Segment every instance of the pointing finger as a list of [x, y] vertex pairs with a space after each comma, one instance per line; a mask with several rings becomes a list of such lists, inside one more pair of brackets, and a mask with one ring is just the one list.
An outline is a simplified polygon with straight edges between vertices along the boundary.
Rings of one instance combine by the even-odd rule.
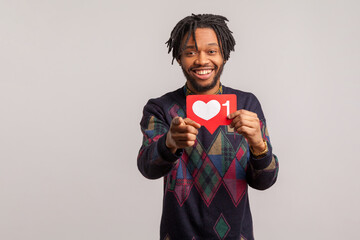
[[202, 126], [200, 124], [188, 118], [185, 118], [184, 121], [187, 125], [190, 125], [197, 129], [198, 129]]

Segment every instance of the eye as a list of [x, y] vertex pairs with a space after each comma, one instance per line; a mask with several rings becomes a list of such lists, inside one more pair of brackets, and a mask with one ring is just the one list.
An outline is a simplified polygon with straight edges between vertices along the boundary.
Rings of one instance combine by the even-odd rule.
[[209, 54], [213, 55], [217, 53], [217, 51], [215, 50], [209, 50]]
[[195, 56], [196, 54], [196, 52], [194, 51], [187, 51], [189, 52], [185, 52], [185, 56], [192, 57], [190, 56]]

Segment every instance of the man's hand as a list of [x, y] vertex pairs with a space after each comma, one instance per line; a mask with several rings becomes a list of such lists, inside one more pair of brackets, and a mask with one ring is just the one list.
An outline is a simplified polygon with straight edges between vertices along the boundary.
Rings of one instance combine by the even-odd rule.
[[176, 117], [172, 120], [170, 128], [167, 134], [166, 141], [166, 146], [170, 149], [172, 153], [175, 153], [177, 149], [179, 149], [187, 147], [192, 146], [195, 144], [196, 137], [198, 133], [198, 129], [202, 126], [189, 118], [186, 118]]
[[238, 110], [238, 111], [231, 113], [228, 117], [229, 119], [233, 119], [230, 125], [230, 127], [234, 128], [236, 132], [243, 135], [247, 140], [249, 145], [251, 146], [254, 152], [255, 153], [259, 153], [263, 151], [266, 147], [263, 141], [263, 140], [260, 127], [260, 121], [256, 113], [251, 112], [246, 110]]

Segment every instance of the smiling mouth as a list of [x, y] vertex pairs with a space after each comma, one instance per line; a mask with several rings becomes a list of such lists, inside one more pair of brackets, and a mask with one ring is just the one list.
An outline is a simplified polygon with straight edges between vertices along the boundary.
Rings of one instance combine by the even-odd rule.
[[210, 69], [205, 69], [207, 70], [195, 70], [194, 72], [198, 75], [205, 75], [209, 74], [214, 70]]
[[214, 72], [214, 69], [196, 69], [191, 71], [193, 72], [193, 73], [195, 77], [202, 80], [206, 80], [210, 78], [211, 77], [213, 72]]

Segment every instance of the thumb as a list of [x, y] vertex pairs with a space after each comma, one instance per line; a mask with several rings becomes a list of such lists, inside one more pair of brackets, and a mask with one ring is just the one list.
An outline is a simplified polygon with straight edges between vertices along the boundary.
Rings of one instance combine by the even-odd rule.
[[181, 117], [175, 117], [172, 121], [174, 125], [180, 125], [185, 122], [184, 121]]

